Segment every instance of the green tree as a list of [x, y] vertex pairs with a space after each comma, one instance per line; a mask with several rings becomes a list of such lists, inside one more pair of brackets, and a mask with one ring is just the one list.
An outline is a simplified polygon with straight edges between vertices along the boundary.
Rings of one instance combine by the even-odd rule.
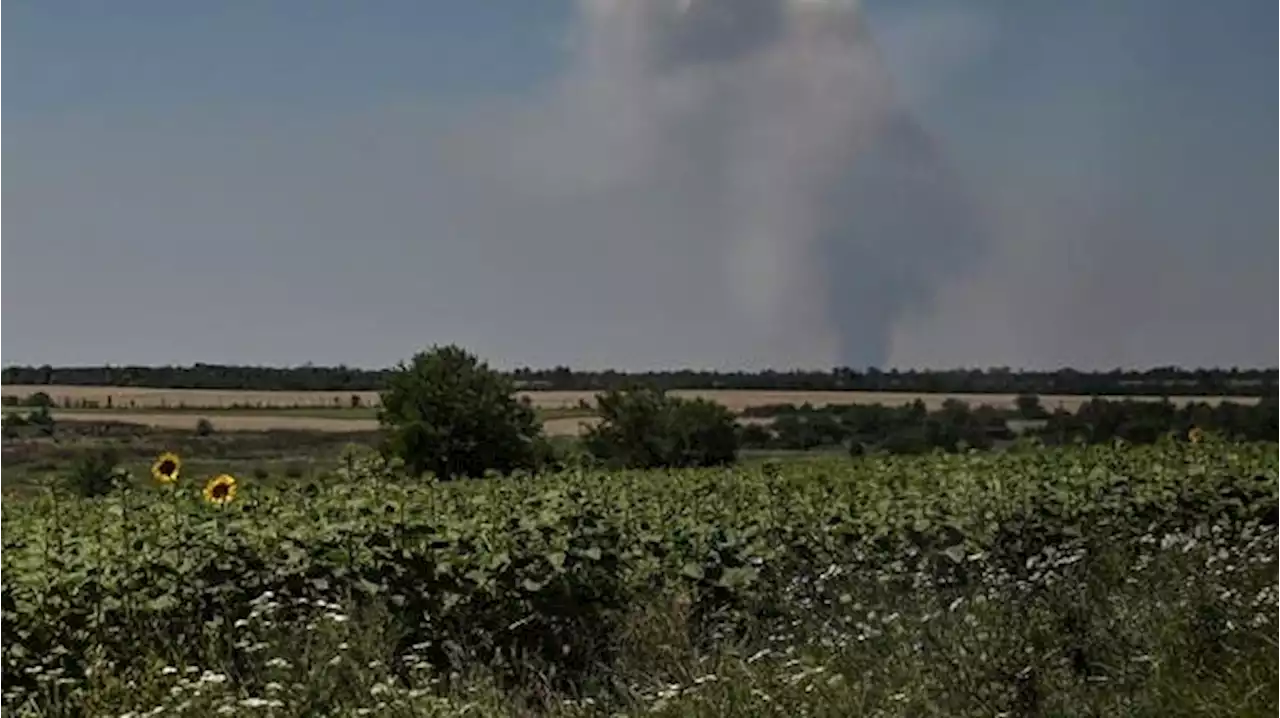
[[715, 466], [731, 464], [736, 461], [738, 445], [735, 417], [725, 406], [705, 399], [684, 400], [673, 397], [672, 415], [673, 449], [669, 466]]
[[450, 345], [418, 353], [409, 364], [402, 363], [391, 373], [381, 397], [379, 420], [387, 433], [385, 448], [392, 455], [400, 458], [411, 473], [430, 471], [442, 479], [483, 476], [488, 470], [505, 474], [517, 469], [536, 469], [547, 453], [539, 422], [529, 401], [516, 398], [514, 382], [461, 348]]
[[753, 423], [749, 423], [741, 427], [739, 431], [739, 444], [744, 448], [763, 449], [768, 447], [773, 439], [773, 435], [768, 427]]
[[26, 406], [42, 408], [51, 408], [54, 404], [53, 400], [47, 392], [37, 391], [26, 398]]
[[44, 435], [49, 436], [53, 436], [55, 432], [56, 423], [47, 405], [41, 405], [27, 415], [26, 422], [30, 425], [37, 426]]
[[1048, 413], [1041, 404], [1039, 396], [1031, 394], [1024, 394], [1018, 396], [1015, 401], [1018, 412], [1021, 417], [1025, 419], [1042, 419], [1047, 417]]
[[15, 413], [3, 415], [3, 420], [0, 424], [0, 435], [5, 439], [17, 439], [22, 433], [19, 427], [27, 425], [25, 416]]
[[75, 462], [68, 477], [69, 487], [79, 495], [89, 498], [105, 495], [126, 482], [127, 478], [119, 468], [119, 454], [113, 449], [108, 448], [89, 452], [79, 457]]
[[611, 390], [597, 398], [596, 412], [602, 420], [585, 434], [584, 444], [593, 455], [608, 465], [629, 468], [682, 467], [723, 465], [735, 462], [738, 445], [734, 416], [724, 406], [703, 399], [685, 400], [669, 396], [659, 389], [645, 386]]

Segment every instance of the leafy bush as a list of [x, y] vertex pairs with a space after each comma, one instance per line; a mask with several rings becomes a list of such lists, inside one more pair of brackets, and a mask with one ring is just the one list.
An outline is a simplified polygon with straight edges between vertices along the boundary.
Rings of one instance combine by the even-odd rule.
[[428, 471], [441, 478], [479, 477], [492, 470], [505, 475], [517, 469], [535, 469], [547, 453], [539, 422], [529, 401], [517, 398], [512, 380], [488, 366], [473, 355], [456, 346], [447, 346], [417, 354], [408, 365], [402, 363], [391, 373], [381, 397], [380, 422], [387, 431], [386, 448], [389, 454], [402, 460], [409, 472], [419, 475]]
[[55, 433], [56, 423], [47, 405], [39, 405], [36, 409], [27, 415], [26, 422], [29, 425], [39, 427], [40, 431], [47, 436], [51, 436]]
[[1043, 408], [1039, 395], [1025, 394], [1016, 397], [1015, 402], [1016, 408], [1018, 413], [1021, 418], [1032, 420], [1044, 418], [1048, 416], [1048, 412]]
[[593, 455], [609, 466], [628, 468], [680, 467], [714, 466], [733, 463], [736, 459], [738, 437], [734, 417], [724, 406], [702, 399], [686, 400], [669, 396], [662, 391], [646, 387], [637, 387], [625, 390], [613, 390], [598, 397], [596, 411], [601, 420], [597, 425], [590, 428], [584, 438], [584, 444]]
[[739, 441], [739, 445], [743, 447], [762, 448], [766, 448], [773, 442], [773, 434], [768, 427], [754, 423], [748, 423], [740, 426], [738, 430]]
[[598, 461], [578, 437], [564, 436], [549, 437], [547, 444], [550, 455], [545, 462], [547, 467], [559, 470], [578, 469], [590, 469], [599, 468]]
[[198, 436], [205, 437], [214, 433], [214, 427], [211, 421], [206, 418], [202, 417], [196, 422], [195, 432]]
[[4, 413], [0, 425], [0, 431], [5, 439], [15, 439], [20, 438], [29, 433], [22, 429], [31, 425], [28, 416], [18, 412]]
[[78, 458], [73, 465], [68, 480], [71, 489], [79, 495], [88, 498], [106, 495], [119, 486], [124, 478], [119, 469], [119, 455], [114, 449], [103, 449], [90, 452]]
[[43, 391], [39, 391], [32, 394], [26, 398], [25, 403], [27, 406], [49, 408], [53, 407], [54, 403], [50, 395]]

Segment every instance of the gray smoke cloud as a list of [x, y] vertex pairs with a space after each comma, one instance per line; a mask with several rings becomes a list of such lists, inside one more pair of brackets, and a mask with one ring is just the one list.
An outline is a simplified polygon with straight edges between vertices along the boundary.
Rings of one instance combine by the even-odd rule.
[[1186, 0], [1174, 12], [1153, 1], [1056, 11], [948, 3], [891, 3], [868, 19], [856, 2], [784, 0], [578, 0], [560, 65], [518, 94], [461, 97], [412, 92], [360, 102], [340, 87], [315, 111], [265, 104], [82, 103], [76, 111], [9, 118], [6, 257], [7, 361], [66, 363], [306, 362], [385, 366], [430, 343], [457, 342], [501, 365], [636, 369], [885, 366], [1111, 367], [1272, 363], [1277, 353], [1271, 122], [1259, 101], [1269, 90], [1266, 37], [1241, 42], [1241, 29], [1261, 27], [1245, 4], [1208, 10]]
[[519, 206], [522, 231], [559, 239], [528, 248], [545, 257], [574, 252], [616, 260], [603, 285], [579, 276], [595, 297], [581, 297], [595, 309], [625, 307], [627, 313], [648, 313], [670, 352], [668, 362], [789, 366], [881, 365], [887, 360], [893, 325], [910, 309], [926, 306], [936, 285], [980, 251], [984, 236], [976, 210], [930, 138], [903, 109], [855, 2], [788, 0], [583, 0], [571, 63], [553, 93], [493, 125], [472, 129], [472, 139], [456, 151], [459, 162], [498, 198], [485, 207], [486, 221], [503, 223], [503, 212]]

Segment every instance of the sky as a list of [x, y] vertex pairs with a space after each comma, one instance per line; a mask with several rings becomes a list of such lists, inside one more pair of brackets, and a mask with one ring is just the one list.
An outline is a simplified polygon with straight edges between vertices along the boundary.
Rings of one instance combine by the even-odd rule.
[[2, 335], [3, 364], [233, 364], [389, 366], [432, 344], [459, 343], [499, 366], [594, 368], [1063, 367], [1276, 366], [1277, 197], [1274, 2], [1255, 0], [1014, 1], [882, 0], [578, 0], [218, 2], [17, 0], [5, 6], [3, 33]]

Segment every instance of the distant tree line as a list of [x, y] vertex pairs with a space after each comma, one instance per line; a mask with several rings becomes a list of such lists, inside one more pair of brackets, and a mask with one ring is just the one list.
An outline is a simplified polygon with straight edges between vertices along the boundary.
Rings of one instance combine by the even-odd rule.
[[[828, 371], [796, 371], [718, 372], [689, 370], [644, 372], [576, 371], [567, 367], [539, 370], [524, 368], [505, 373], [520, 389], [609, 391], [641, 383], [661, 390], [708, 389], [817, 391], [822, 390], [851, 390], [885, 392], [946, 393], [1065, 394], [1139, 396], [1200, 395], [1276, 396], [1278, 371], [1274, 369], [1184, 369], [1168, 367], [1137, 371], [1082, 372], [1070, 369], [1051, 371], [1019, 371], [1010, 369], [914, 371], [838, 368]], [[199, 364], [188, 366], [6, 367], [0, 375], [3, 384], [68, 385], [97, 385], [178, 389], [383, 391], [393, 370], [306, 366], [288, 368]]]
[[384, 389], [392, 370], [371, 370], [343, 367], [269, 367], [198, 364], [190, 366], [135, 366], [41, 367], [13, 366], [4, 368], [0, 375], [1, 384], [141, 387], [152, 388], [187, 389], [316, 391], [371, 391]]
[[1167, 401], [1089, 400], [1073, 412], [1062, 409], [1046, 412], [1035, 395], [1022, 395], [1014, 408], [1007, 409], [948, 400], [937, 410], [929, 411], [921, 400], [903, 406], [865, 405], [756, 407], [743, 413], [749, 418], [772, 417], [771, 423], [746, 423], [738, 429], [742, 449], [807, 450], [823, 448], [846, 448], [854, 455], [873, 450], [891, 453], [921, 453], [936, 449], [951, 452], [968, 449], [989, 449], [1015, 441], [1020, 436], [1037, 438], [1044, 444], [1105, 443], [1119, 439], [1134, 443], [1151, 443], [1167, 435], [1187, 437], [1193, 428], [1238, 441], [1274, 441], [1277, 436], [1278, 405], [1273, 397], [1254, 404], [1195, 402], [1179, 406]]

